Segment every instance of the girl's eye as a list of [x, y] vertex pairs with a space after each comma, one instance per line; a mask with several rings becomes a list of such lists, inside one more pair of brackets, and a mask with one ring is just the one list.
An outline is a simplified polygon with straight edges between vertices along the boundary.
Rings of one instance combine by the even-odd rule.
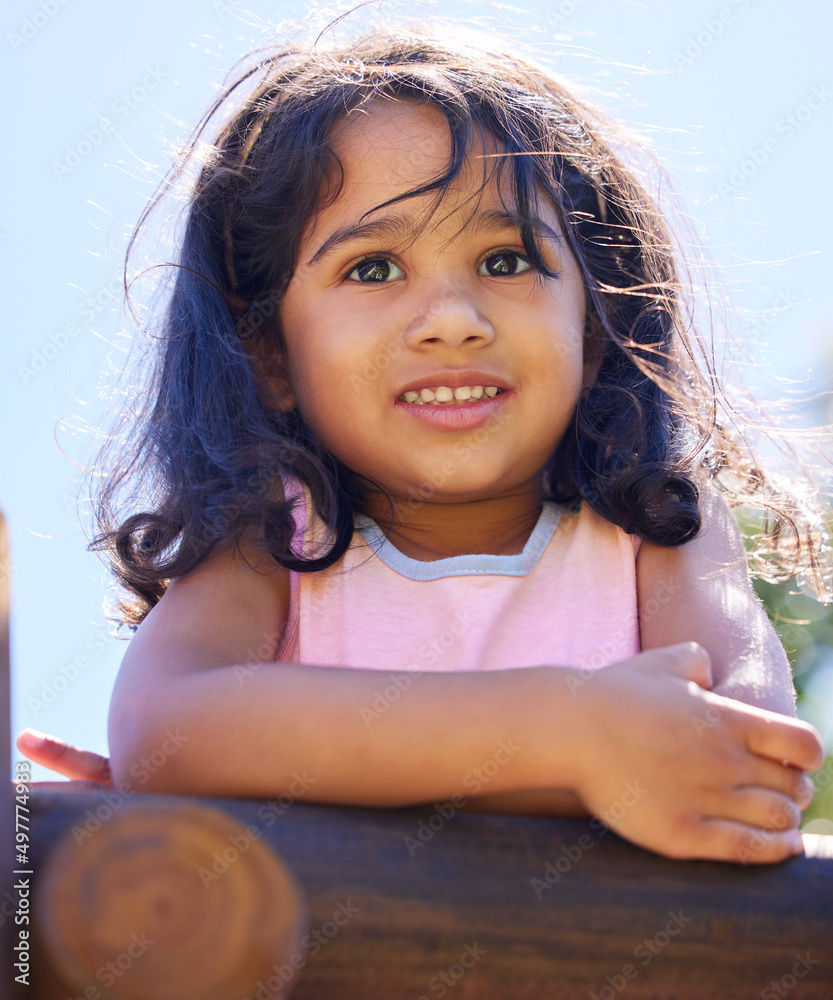
[[392, 260], [383, 257], [369, 258], [362, 261], [353, 268], [347, 277], [362, 283], [383, 283], [402, 276], [403, 272]]
[[[349, 273], [346, 277], [359, 283], [388, 283], [403, 276], [401, 268], [388, 257], [372, 257], [360, 261]], [[488, 256], [479, 267], [478, 272], [481, 276], [508, 276], [522, 273], [532, 266], [524, 255], [510, 250], [501, 250]]]
[[[487, 256], [477, 273], [483, 276], [502, 276], [519, 274], [531, 267], [529, 261], [523, 256], [513, 251], [507, 250], [502, 250]], [[518, 269], [517, 264], [523, 265]]]

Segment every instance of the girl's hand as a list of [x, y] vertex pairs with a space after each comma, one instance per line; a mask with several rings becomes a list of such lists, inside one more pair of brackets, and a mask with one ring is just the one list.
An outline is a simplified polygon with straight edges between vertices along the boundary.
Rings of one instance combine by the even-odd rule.
[[694, 642], [650, 650], [600, 670], [574, 690], [578, 699], [585, 700], [587, 721], [594, 731], [585, 741], [576, 792], [589, 809], [608, 826], [639, 845], [672, 858], [765, 863], [778, 862], [801, 851], [800, 811], [812, 801], [812, 783], [801, 773], [821, 766], [824, 750], [817, 731], [807, 723], [708, 692], [712, 679], [708, 653]]
[[108, 759], [90, 751], [80, 749], [54, 737], [30, 729], [26, 729], [18, 735], [16, 743], [19, 750], [31, 760], [72, 780], [86, 781], [99, 786], [112, 787], [113, 783]]

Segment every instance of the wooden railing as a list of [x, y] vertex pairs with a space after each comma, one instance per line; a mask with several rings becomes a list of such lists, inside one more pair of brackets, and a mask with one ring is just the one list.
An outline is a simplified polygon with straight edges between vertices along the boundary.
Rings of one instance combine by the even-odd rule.
[[40, 1000], [119, 998], [133, 1000], [268, 1000], [291, 995], [294, 1000], [411, 1000], [466, 997], [480, 1000], [657, 998], [698, 1000], [782, 997], [833, 998], [833, 837], [805, 836], [807, 854], [777, 866], [666, 860], [629, 844], [596, 822], [450, 812], [450, 806], [381, 811], [292, 803], [282, 814], [262, 801], [216, 800], [34, 788], [33, 851], [41, 866], [34, 899], [36, 972], [32, 996]]
[[[31, 879], [30, 986], [15, 989], [13, 963], [5, 960], [0, 995], [49, 1000], [336, 1000], [648, 1000], [833, 999], [833, 837], [805, 835], [806, 854], [776, 866], [672, 861], [634, 847], [597, 822], [456, 812], [451, 803], [386, 811], [305, 804], [302, 800], [261, 801], [154, 796], [86, 787], [76, 783], [43, 783], [29, 788]], [[14, 908], [17, 892], [9, 882], [1, 903], [4, 957], [19, 940]], [[9, 771], [8, 646], [0, 640], [0, 698], [5, 728], [2, 765]], [[2, 823], [4, 871], [15, 868], [13, 814], [4, 807]], [[0, 633], [7, 627], [0, 574]]]

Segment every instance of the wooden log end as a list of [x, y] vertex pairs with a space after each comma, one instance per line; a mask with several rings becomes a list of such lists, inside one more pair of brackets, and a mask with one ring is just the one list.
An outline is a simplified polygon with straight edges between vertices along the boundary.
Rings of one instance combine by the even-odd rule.
[[81, 994], [92, 985], [113, 1000], [230, 1000], [252, 994], [258, 980], [266, 979], [299, 948], [307, 923], [306, 908], [297, 885], [274, 851], [261, 840], [256, 826], [243, 827], [221, 810], [174, 799], [133, 805], [105, 821], [94, 833], [74, 827], [55, 848], [39, 882], [40, 930], [58, 972]]

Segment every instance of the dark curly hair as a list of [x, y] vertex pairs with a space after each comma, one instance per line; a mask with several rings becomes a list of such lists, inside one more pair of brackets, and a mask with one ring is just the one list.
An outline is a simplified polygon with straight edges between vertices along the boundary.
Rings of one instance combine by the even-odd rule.
[[[218, 547], [252, 533], [281, 566], [304, 572], [325, 568], [341, 558], [352, 537], [354, 514], [364, 511], [357, 477], [323, 448], [296, 411], [283, 411], [269, 386], [281, 377], [279, 304], [293, 272], [300, 234], [314, 212], [338, 197], [343, 181], [342, 167], [328, 142], [332, 127], [351, 111], [377, 98], [430, 103], [444, 114], [451, 137], [451, 157], [442, 177], [393, 201], [436, 191], [436, 206], [462, 169], [473, 140], [488, 133], [505, 155], [496, 160], [499, 176], [509, 172], [524, 248], [533, 266], [550, 275], [535, 233], [539, 197], [551, 201], [584, 278], [591, 322], [604, 345], [600, 367], [545, 471], [549, 496], [564, 503], [584, 501], [607, 520], [660, 545], [679, 545], [698, 535], [702, 488], [724, 468], [733, 472], [736, 496], [767, 493], [764, 477], [718, 422], [716, 375], [688, 313], [672, 235], [626, 158], [633, 146], [616, 126], [545, 70], [510, 53], [445, 43], [431, 30], [404, 27], [368, 33], [349, 43], [272, 46], [250, 56], [198, 124], [187, 147], [142, 215], [131, 240], [128, 260], [153, 211], [193, 172], [178, 256], [170, 265], [173, 282], [151, 331], [155, 349], [144, 405], [132, 412], [125, 444], [100, 481], [93, 548], [107, 551], [116, 576], [130, 594], [120, 605], [121, 620], [135, 627], [163, 594], [169, 580], [189, 572]], [[307, 486], [316, 509], [333, 530], [329, 550], [305, 557], [291, 550], [294, 499], [282, 496], [281, 476], [291, 476]]]

